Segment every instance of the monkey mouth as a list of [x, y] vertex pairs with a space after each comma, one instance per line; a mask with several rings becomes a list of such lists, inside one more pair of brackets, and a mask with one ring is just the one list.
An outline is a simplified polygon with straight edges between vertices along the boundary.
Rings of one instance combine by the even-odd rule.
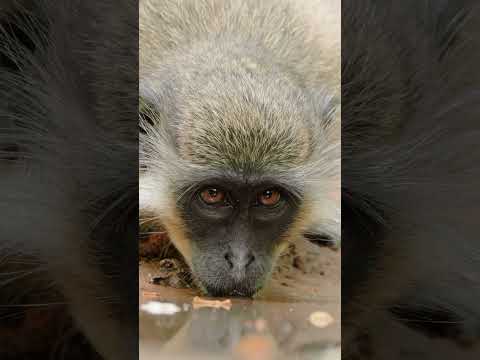
[[198, 288], [207, 296], [220, 297], [242, 297], [251, 298], [262, 289], [270, 275], [269, 271], [265, 271], [265, 265], [256, 264], [247, 269], [229, 269], [221, 262], [219, 266], [215, 261], [211, 260], [210, 261], [193, 263], [191, 269], [194, 281]]
[[242, 279], [236, 279], [230, 278], [228, 280], [222, 277], [218, 277], [216, 281], [202, 281], [202, 279], [197, 279], [200, 288], [206, 295], [216, 297], [244, 297], [251, 298], [259, 291], [261, 287], [258, 282], [253, 278], [246, 277]]
[[243, 297], [252, 298], [259, 289], [252, 287], [248, 287], [248, 288], [244, 286], [232, 288], [228, 288], [223, 286], [219, 287], [209, 286], [205, 286], [205, 291], [207, 295], [215, 297]]

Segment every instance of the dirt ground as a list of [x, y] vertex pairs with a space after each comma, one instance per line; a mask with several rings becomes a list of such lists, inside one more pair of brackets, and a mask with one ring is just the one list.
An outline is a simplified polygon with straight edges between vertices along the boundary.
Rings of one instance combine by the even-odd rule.
[[[162, 257], [144, 258], [153, 248], [151, 243], [141, 249], [139, 292], [141, 308], [140, 315], [140, 357], [144, 360], [164, 358], [189, 359], [340, 359], [340, 266], [341, 250], [315, 245], [305, 240], [291, 247], [286, 255], [282, 256], [268, 286], [252, 300], [244, 299], [231, 299], [231, 307], [195, 307], [194, 297], [200, 295], [196, 287], [186, 288], [185, 283], [174, 278], [171, 287], [166, 279], [165, 269], [159, 265]], [[147, 310], [154, 305], [164, 306], [168, 304], [178, 306], [175, 314], [157, 313]], [[316, 316], [321, 318], [332, 316], [328, 325], [315, 322]], [[178, 264], [177, 272], [182, 273], [184, 269]]]

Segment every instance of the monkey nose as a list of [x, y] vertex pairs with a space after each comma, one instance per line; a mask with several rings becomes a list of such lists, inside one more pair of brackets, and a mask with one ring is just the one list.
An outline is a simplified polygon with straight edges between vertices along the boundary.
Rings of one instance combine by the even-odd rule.
[[250, 252], [236, 252], [230, 250], [225, 253], [224, 257], [231, 270], [243, 270], [248, 268], [255, 260], [255, 256]]

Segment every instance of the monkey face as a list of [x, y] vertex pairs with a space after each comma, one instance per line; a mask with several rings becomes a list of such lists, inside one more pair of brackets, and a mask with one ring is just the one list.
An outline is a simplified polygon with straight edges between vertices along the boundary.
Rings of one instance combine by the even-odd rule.
[[283, 236], [293, 221], [298, 209], [298, 200], [286, 189], [271, 183], [249, 184], [215, 179], [206, 183], [200, 184], [179, 203], [190, 238], [192, 253], [191, 265], [193, 274], [202, 289], [211, 296], [252, 296], [262, 287], [271, 272], [275, 259], [275, 253], [282, 241]]

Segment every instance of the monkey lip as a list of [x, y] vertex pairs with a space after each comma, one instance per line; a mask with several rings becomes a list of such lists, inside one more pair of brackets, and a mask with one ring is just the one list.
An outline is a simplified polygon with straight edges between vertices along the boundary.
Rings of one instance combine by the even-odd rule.
[[222, 279], [221, 281], [211, 282], [205, 282], [200, 279], [202, 287], [209, 296], [220, 297], [253, 297], [260, 287], [254, 285], [256, 284], [253, 278], [245, 277], [241, 279], [232, 277], [229, 279]]
[[246, 288], [245, 286], [236, 288], [217, 287], [205, 286], [206, 291], [209, 296], [220, 297], [248, 297], [250, 298], [254, 296], [257, 291], [257, 289], [253, 287]]

